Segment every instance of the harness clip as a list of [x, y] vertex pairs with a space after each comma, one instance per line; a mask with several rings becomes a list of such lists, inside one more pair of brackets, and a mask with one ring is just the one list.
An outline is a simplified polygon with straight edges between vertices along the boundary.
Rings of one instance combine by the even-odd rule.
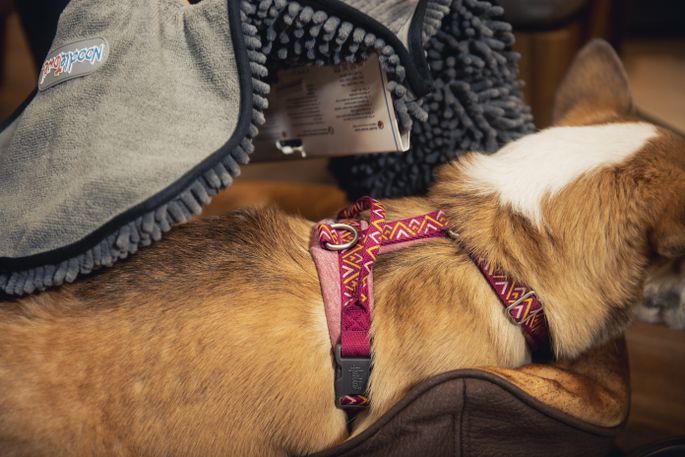
[[341, 343], [335, 346], [336, 375], [334, 384], [336, 400], [336, 407], [343, 409], [361, 409], [367, 407], [366, 403], [355, 404], [343, 403], [342, 400], [351, 396], [356, 397], [360, 396], [365, 398], [371, 369], [371, 359], [363, 357], [346, 358], [342, 357], [341, 350]]

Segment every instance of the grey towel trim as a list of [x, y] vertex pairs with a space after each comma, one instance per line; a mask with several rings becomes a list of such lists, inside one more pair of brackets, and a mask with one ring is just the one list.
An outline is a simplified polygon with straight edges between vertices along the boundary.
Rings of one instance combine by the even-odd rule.
[[423, 30], [422, 34], [423, 42], [425, 43], [429, 41], [441, 27], [443, 18], [449, 13], [452, 2], [452, 0], [433, 0], [427, 2], [426, 9], [423, 20]]
[[427, 114], [405, 86], [406, 72], [395, 49], [373, 33], [321, 10], [292, 1], [282, 0], [263, 0], [258, 2], [245, 1], [241, 2], [241, 23], [252, 79], [252, 118], [247, 135], [218, 164], [206, 171], [176, 197], [117, 229], [86, 251], [55, 264], [43, 265], [0, 275], [0, 291], [10, 295], [24, 295], [74, 281], [79, 275], [88, 274], [103, 267], [108, 267], [156, 241], [173, 226], [187, 221], [202, 210], [219, 191], [229, 186], [240, 172], [239, 165], [247, 163], [253, 150], [252, 139], [258, 134], [258, 128], [264, 121], [270, 77], [280, 67], [306, 62], [321, 65], [362, 61], [375, 52], [388, 75], [389, 85], [402, 130], [410, 129], [414, 120], [427, 121]]
[[342, 62], [355, 62], [364, 60], [372, 53], [377, 53], [382, 66], [386, 70], [389, 81], [388, 87], [393, 95], [393, 101], [400, 124], [400, 128], [405, 131], [411, 128], [414, 119], [427, 120], [427, 114], [421, 107], [419, 101], [415, 101], [407, 87], [407, 73], [395, 49], [373, 33], [321, 10], [292, 1], [282, 0], [261, 0], [258, 5], [249, 5], [254, 11], [249, 15], [252, 21], [262, 33], [261, 37], [264, 43], [262, 52], [270, 57], [276, 57], [281, 63], [273, 63], [272, 73], [282, 65], [286, 66], [304, 62], [309, 62], [317, 65], [338, 64]]
[[[397, 197], [424, 193], [432, 181], [434, 169], [468, 151], [493, 152], [502, 145], [533, 131], [534, 125], [530, 109], [522, 100], [522, 83], [516, 79], [518, 54], [511, 50], [514, 39], [510, 25], [502, 20], [503, 9], [489, 1], [475, 0], [453, 0], [438, 30], [434, 32], [424, 46], [434, 82], [432, 91], [422, 99], [422, 107], [428, 114], [412, 124], [410, 152], [398, 154], [382, 154], [336, 158], [332, 160], [330, 168], [339, 183], [351, 199], [368, 194], [378, 197]], [[433, 2], [436, 9], [429, 13], [437, 18], [445, 11]]]

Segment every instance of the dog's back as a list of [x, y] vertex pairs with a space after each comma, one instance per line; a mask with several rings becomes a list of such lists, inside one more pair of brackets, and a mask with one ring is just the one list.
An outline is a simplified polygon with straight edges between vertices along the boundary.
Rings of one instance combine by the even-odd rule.
[[[344, 415], [332, 402], [333, 373], [330, 366], [327, 327], [321, 312], [317, 276], [307, 250], [311, 223], [271, 210], [259, 211], [245, 210], [179, 227], [154, 248], [93, 277], [55, 291], [3, 304], [0, 316], [0, 452], [2, 456], [126, 455], [272, 455], [293, 433], [306, 435], [299, 440], [319, 447], [289, 450], [303, 454], [344, 439]], [[321, 424], [321, 427], [301, 427], [297, 424]]]

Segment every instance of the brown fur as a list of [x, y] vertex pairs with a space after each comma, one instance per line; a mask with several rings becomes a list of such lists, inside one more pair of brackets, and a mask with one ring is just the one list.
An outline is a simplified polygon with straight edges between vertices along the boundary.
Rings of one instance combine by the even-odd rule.
[[[269, 209], [257, 211], [246, 210], [181, 226], [153, 247], [104, 272], [58, 290], [5, 304], [0, 310], [0, 456], [157, 455], [212, 456], [280, 456], [313, 452], [341, 442], [347, 437], [345, 415], [334, 407], [332, 358], [316, 272], [307, 249], [312, 223]], [[541, 231], [500, 203], [496, 195], [476, 196], [461, 178], [470, 156], [443, 168], [429, 196], [387, 202], [389, 219], [444, 208], [462, 244], [442, 238], [378, 258], [374, 281], [376, 303], [373, 325], [374, 368], [370, 384], [372, 407], [356, 426], [358, 431], [368, 426], [419, 381], [450, 369], [487, 365], [515, 368], [529, 360], [522, 333], [505, 318], [491, 290], [461, 246], [474, 250], [535, 288], [545, 304], [556, 355], [571, 358], [623, 331], [641, 291], [647, 267], [657, 254], [670, 255], [682, 249], [681, 215], [685, 205], [685, 149], [683, 141], [665, 132], [626, 163], [587, 174], [543, 205], [546, 225]], [[626, 120], [625, 106], [603, 94], [592, 122]], [[581, 121], [579, 108], [567, 99], [556, 112], [567, 125]], [[577, 66], [602, 65], [595, 60], [607, 51], [598, 44], [581, 54]], [[579, 87], [583, 73], [572, 71], [565, 87]], [[611, 65], [593, 76], [615, 78]], [[610, 92], [599, 80], [597, 87]]]

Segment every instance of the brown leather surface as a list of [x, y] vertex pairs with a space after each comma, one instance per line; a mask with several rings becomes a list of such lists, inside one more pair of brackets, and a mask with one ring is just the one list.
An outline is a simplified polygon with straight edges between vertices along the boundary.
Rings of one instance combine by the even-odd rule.
[[612, 447], [612, 441], [619, 428], [604, 428], [588, 425], [550, 409], [520, 391], [515, 390], [493, 375], [478, 371], [462, 370], [432, 380], [433, 386], [415, 397], [371, 429], [337, 448], [316, 455], [316, 457], [389, 456], [399, 457], [426, 456], [442, 457], [501, 456], [554, 457], [573, 456], [606, 456]]
[[625, 422], [629, 401], [625, 343], [620, 340], [592, 351], [574, 362], [556, 362], [552, 364], [531, 364], [516, 370], [493, 368], [454, 371], [437, 376], [416, 387], [397, 405], [369, 429], [338, 447], [315, 455], [315, 457], [448, 456], [452, 457], [495, 456], [557, 457], [572, 456], [606, 456], [612, 448], [613, 439]]
[[585, 0], [500, 0], [500, 4], [504, 9], [505, 19], [511, 23], [515, 30], [528, 28], [541, 29], [547, 29], [561, 25], [568, 20], [579, 13], [589, 2]]

